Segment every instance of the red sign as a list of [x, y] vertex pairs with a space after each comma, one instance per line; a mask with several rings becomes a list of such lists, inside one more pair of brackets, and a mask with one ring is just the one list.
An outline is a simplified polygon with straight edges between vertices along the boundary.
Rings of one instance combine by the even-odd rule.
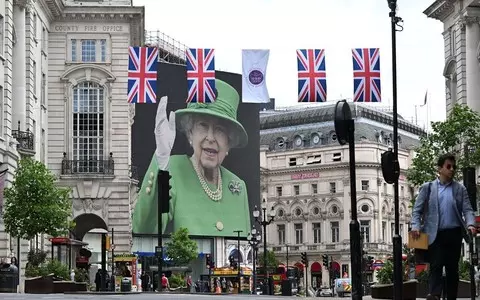
[[292, 174], [291, 177], [292, 180], [311, 179], [314, 178], [319, 178], [319, 173], [317, 172], [313, 172], [315, 173], [302, 173]]

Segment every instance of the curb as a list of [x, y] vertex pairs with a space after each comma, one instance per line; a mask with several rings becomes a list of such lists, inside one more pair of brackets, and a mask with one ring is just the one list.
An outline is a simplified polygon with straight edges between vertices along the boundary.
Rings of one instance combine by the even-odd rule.
[[128, 295], [143, 294], [140, 292], [65, 292], [62, 294], [75, 295]]

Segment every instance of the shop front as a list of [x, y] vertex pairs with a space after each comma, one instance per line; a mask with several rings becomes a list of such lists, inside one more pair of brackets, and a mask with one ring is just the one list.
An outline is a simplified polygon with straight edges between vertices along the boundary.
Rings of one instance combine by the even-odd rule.
[[[208, 274], [210, 290], [215, 293], [224, 293], [239, 294], [237, 293], [246, 294], [251, 294], [252, 288], [251, 277], [252, 279], [252, 273], [251, 268], [241, 267], [240, 272], [240, 277], [238, 274], [238, 270], [227, 267], [223, 268], [215, 268]], [[205, 275], [201, 277], [206, 277]]]

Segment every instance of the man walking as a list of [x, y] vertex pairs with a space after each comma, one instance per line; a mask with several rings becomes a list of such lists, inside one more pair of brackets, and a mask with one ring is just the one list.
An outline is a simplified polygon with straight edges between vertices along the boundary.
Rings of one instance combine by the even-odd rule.
[[[438, 178], [434, 181], [425, 183], [421, 187], [412, 212], [412, 236], [417, 239], [421, 231], [428, 235], [428, 259], [430, 263], [429, 278], [429, 293], [427, 300], [439, 299], [442, 292], [442, 271], [444, 266], [446, 271], [447, 291], [447, 300], [456, 300], [459, 280], [458, 267], [461, 251], [462, 238], [468, 238], [468, 231], [475, 234], [475, 217], [466, 188], [461, 184], [453, 180], [456, 168], [456, 162], [454, 154], [446, 154], [439, 157], [437, 162]], [[420, 224], [423, 217], [423, 225]]]

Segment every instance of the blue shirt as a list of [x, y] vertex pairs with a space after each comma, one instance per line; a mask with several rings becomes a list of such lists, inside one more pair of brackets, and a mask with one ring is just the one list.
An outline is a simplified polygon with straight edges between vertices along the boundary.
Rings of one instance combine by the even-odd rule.
[[461, 227], [462, 225], [455, 212], [455, 201], [453, 195], [453, 191], [451, 182], [446, 184], [442, 184], [437, 178], [438, 182], [438, 192], [439, 214], [439, 228], [440, 230], [452, 228]]

